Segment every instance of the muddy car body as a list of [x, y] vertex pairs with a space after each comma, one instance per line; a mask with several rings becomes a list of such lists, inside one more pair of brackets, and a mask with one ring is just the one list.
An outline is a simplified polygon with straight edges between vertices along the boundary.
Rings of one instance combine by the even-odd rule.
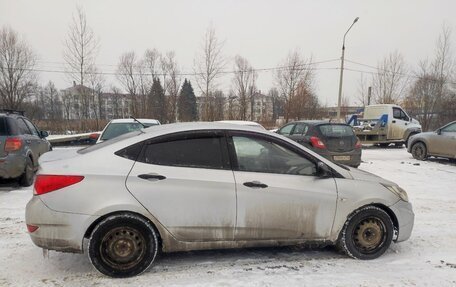
[[[97, 270], [109, 276], [126, 277], [141, 273], [152, 263], [158, 250], [166, 252], [208, 249], [287, 245], [306, 243], [337, 244], [352, 257], [370, 260], [381, 255], [392, 241], [400, 242], [409, 238], [415, 217], [405, 191], [393, 183], [363, 171], [339, 166], [285, 137], [250, 127], [218, 123], [189, 123], [159, 126], [125, 135], [80, 151], [56, 151], [43, 156], [33, 196], [26, 208], [26, 222], [33, 242], [41, 248], [80, 253], [86, 251]], [[364, 242], [361, 246], [355, 242], [354, 237]]]

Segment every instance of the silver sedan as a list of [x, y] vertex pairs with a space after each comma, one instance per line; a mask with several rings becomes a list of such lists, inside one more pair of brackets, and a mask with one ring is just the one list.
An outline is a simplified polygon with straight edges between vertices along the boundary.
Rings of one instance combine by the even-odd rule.
[[41, 248], [68, 252], [87, 253], [94, 267], [103, 274], [114, 277], [134, 276], [146, 270], [153, 262], [158, 252], [170, 252], [209, 249], [288, 245], [314, 243], [322, 245], [336, 245], [349, 256], [360, 259], [373, 259], [382, 255], [392, 243], [409, 239], [413, 227], [414, 215], [405, 191], [394, 183], [360, 170], [334, 164], [299, 144], [282, 136], [250, 127], [219, 123], [189, 123], [158, 126], [153, 129], [137, 131], [79, 151], [54, 151], [41, 157], [41, 167], [34, 186], [34, 195], [26, 207], [26, 223], [32, 241]]

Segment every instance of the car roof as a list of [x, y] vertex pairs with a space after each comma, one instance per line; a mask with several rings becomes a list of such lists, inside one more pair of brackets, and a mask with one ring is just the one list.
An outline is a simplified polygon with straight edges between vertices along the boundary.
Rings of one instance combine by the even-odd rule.
[[252, 121], [234, 120], [224, 120], [220, 121], [216, 121], [219, 123], [232, 124], [248, 126], [263, 127], [262, 125], [256, 122]]
[[140, 118], [142, 119], [137, 119], [137, 121], [135, 119], [129, 118], [125, 118], [127, 119], [114, 119], [109, 122], [112, 123], [131, 123], [136, 122], [138, 121], [142, 123], [150, 123], [159, 124], [160, 122], [158, 120], [154, 119], [148, 119]]
[[326, 124], [335, 125], [349, 125], [345, 123], [331, 122], [328, 120], [299, 120], [301, 121], [289, 122], [292, 123], [306, 123], [306, 124], [314, 126]]

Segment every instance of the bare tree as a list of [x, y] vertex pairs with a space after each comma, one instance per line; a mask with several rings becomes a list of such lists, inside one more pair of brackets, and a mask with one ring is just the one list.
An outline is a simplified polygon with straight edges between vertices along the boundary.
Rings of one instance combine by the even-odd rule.
[[376, 102], [380, 104], [398, 104], [404, 96], [409, 83], [409, 77], [406, 75], [407, 71], [406, 65], [403, 57], [397, 50], [396, 52], [391, 53], [380, 62], [377, 67], [377, 71], [372, 78], [372, 94]]
[[33, 70], [36, 62], [36, 56], [26, 42], [20, 39], [17, 33], [9, 27], [3, 27], [0, 31], [0, 103], [2, 107], [12, 109], [20, 109], [23, 103], [31, 94], [35, 92], [36, 84], [36, 74]]
[[121, 55], [117, 68], [116, 76], [119, 81], [123, 87], [131, 97], [131, 111], [134, 116], [138, 116], [139, 112], [137, 101], [137, 97], [139, 89], [140, 84], [140, 80], [137, 71], [137, 58], [135, 52], [131, 51], [132, 52], [127, 52]]
[[278, 86], [282, 97], [283, 97], [285, 106], [284, 107], [285, 119], [287, 123], [292, 115], [292, 105], [294, 97], [301, 82], [310, 89], [313, 83], [313, 73], [312, 58], [305, 59], [296, 51], [289, 53], [287, 57], [278, 68], [275, 77]]
[[84, 85], [87, 75], [93, 68], [98, 50], [98, 46], [99, 42], [96, 36], [90, 26], [88, 26], [85, 13], [82, 7], [77, 6], [76, 14], [73, 17], [72, 21], [69, 26], [67, 37], [64, 43], [65, 48], [64, 51], [63, 56], [66, 63], [66, 68], [71, 80], [81, 85]]
[[168, 113], [168, 121], [173, 122], [177, 121], [177, 115], [178, 117], [177, 109], [177, 105], [179, 92], [179, 88], [181, 84], [181, 78], [179, 74], [179, 68], [175, 56], [175, 52], [171, 51], [165, 54], [167, 55], [162, 57], [165, 64], [162, 66], [165, 68], [164, 73], [168, 75], [169, 77], [164, 84], [164, 92], [168, 94], [168, 103], [167, 107]]
[[251, 98], [254, 84], [257, 74], [253, 68], [247, 60], [241, 56], [237, 55], [235, 58], [235, 62], [233, 84], [239, 100], [239, 119], [246, 120], [248, 115], [247, 114], [248, 110], [251, 105]]
[[90, 96], [90, 107], [91, 111], [90, 113], [96, 120], [96, 128], [98, 131], [101, 127], [99, 126], [100, 120], [104, 118], [103, 113], [103, 90], [105, 82], [104, 78], [98, 71], [94, 66], [89, 75], [88, 80], [89, 86], [91, 91]]
[[361, 76], [358, 81], [358, 93], [356, 99], [356, 103], [362, 106], [364, 106], [368, 105], [368, 84], [364, 76], [364, 74], [361, 74]]
[[450, 114], [454, 107], [453, 100], [453, 96], [451, 79], [453, 72], [454, 64], [452, 56], [450, 52], [451, 48], [450, 44], [451, 32], [450, 28], [444, 25], [436, 43], [436, 49], [434, 57], [431, 61], [427, 60], [421, 61], [419, 65], [419, 70], [417, 73], [417, 78], [414, 82], [409, 94], [404, 103], [408, 110], [412, 111], [412, 114], [417, 117], [422, 125], [422, 129], [426, 131], [442, 125], [448, 120], [445, 115]]
[[194, 61], [194, 70], [196, 74], [196, 82], [205, 99], [203, 106], [202, 117], [203, 120], [211, 120], [210, 115], [210, 106], [211, 102], [210, 99], [211, 93], [215, 87], [215, 80], [220, 76], [225, 65], [225, 60], [222, 54], [223, 43], [219, 41], [215, 33], [215, 29], [210, 25], [207, 29], [204, 39], [201, 52]]

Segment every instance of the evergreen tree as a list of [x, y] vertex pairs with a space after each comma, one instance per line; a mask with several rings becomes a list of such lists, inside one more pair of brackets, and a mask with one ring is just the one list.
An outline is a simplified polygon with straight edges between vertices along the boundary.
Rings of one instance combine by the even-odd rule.
[[150, 94], [150, 100], [149, 107], [152, 112], [152, 116], [156, 119], [157, 119], [162, 123], [164, 123], [166, 119], [166, 101], [164, 91], [159, 79], [155, 78], [154, 80], [153, 78], [153, 83]]
[[180, 122], [196, 121], [198, 117], [197, 112], [196, 96], [195, 95], [190, 81], [188, 81], [185, 79], [181, 90], [179, 95], [178, 102], [178, 114]]

